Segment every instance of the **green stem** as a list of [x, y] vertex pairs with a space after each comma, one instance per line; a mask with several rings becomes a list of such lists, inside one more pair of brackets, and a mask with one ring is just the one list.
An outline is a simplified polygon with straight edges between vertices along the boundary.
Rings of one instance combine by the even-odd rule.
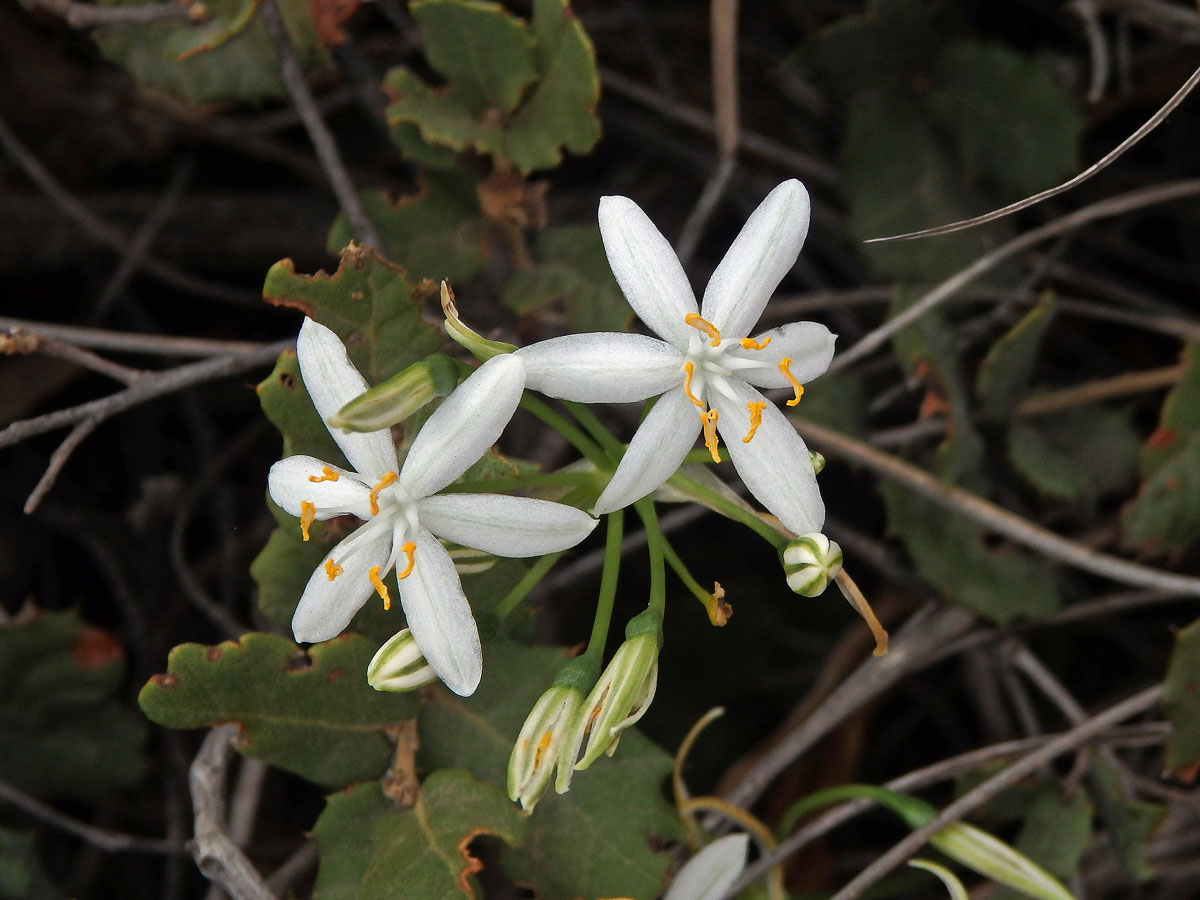
[[603, 655], [609, 629], [616, 594], [621, 557], [621, 546], [623, 534], [623, 510], [619, 509], [608, 515], [605, 551], [602, 578], [598, 596], [595, 616], [588, 644], [583, 656], [599, 660]]
[[776, 833], [780, 841], [788, 836], [802, 818], [820, 808], [844, 801], [866, 798], [870, 799], [899, 815], [911, 829], [922, 827], [934, 818], [937, 811], [923, 800], [881, 787], [867, 784], [850, 784], [832, 787], [812, 793], [794, 802], [785, 812], [779, 823]]
[[717, 625], [725, 625], [726, 616], [721, 613], [719, 601], [714, 593], [706, 591], [693, 577], [669, 541], [664, 538], [663, 547], [666, 562], [689, 590], [693, 593], [702, 604], [712, 624]]
[[607, 427], [585, 404], [569, 401], [563, 401], [564, 407], [568, 409], [590, 435], [604, 450], [611, 460], [614, 467], [619, 462], [625, 451], [625, 445], [615, 438]]
[[[681, 465], [694, 464], [708, 464], [712, 463], [711, 454], [707, 448], [699, 448], [688, 451]], [[730, 460], [729, 454], [726, 448], [720, 447], [717, 451], [721, 457], [722, 462], [726, 462]]]
[[520, 405], [550, 427], [557, 431], [587, 459], [602, 470], [611, 469], [612, 464], [602, 449], [582, 431], [540, 399], [527, 392], [523, 395]]
[[479, 480], [452, 484], [442, 489], [439, 493], [501, 493], [523, 488], [547, 486], [592, 487], [596, 481], [596, 475], [591, 472], [552, 472]]
[[648, 609], [655, 611], [661, 618], [665, 613], [665, 568], [664, 563], [666, 542], [658, 522], [653, 502], [646, 496], [634, 503], [646, 531], [647, 547], [650, 559], [650, 585]]
[[561, 551], [543, 556], [534, 563], [529, 570], [504, 598], [499, 601], [495, 608], [495, 616], [502, 621], [517, 607], [555, 564], [565, 551]]
[[778, 550], [785, 546], [791, 538], [782, 534], [757, 515], [716, 492], [705, 487], [698, 482], [678, 473], [669, 478], [670, 483], [686, 493], [691, 494], [701, 499], [704, 505], [728, 517], [745, 525], [762, 537]]

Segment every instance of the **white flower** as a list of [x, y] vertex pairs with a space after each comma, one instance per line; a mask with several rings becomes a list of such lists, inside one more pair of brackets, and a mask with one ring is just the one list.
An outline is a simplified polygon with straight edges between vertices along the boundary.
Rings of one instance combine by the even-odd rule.
[[716, 461], [718, 433], [726, 443], [736, 470], [753, 494], [792, 531], [803, 534], [822, 530], [824, 511], [808, 449], [781, 412], [754, 388], [794, 388], [797, 403], [804, 383], [823, 374], [832, 358], [835, 336], [820, 323], [795, 322], [746, 338], [779, 282], [793, 265], [808, 231], [809, 195], [799, 181], [791, 180], [777, 186], [751, 216], [709, 282], [699, 309], [684, 271], [669, 243], [633, 201], [616, 195], [600, 201], [599, 223], [610, 266], [633, 310], [661, 340], [637, 334], [605, 333], [570, 335], [531, 345], [517, 352], [526, 361], [526, 386], [553, 397], [584, 402], [630, 402], [661, 395], [633, 438], [621, 462], [593, 510], [597, 514], [612, 512], [653, 491], [675, 472], [700, 432]]
[[735, 882], [745, 866], [749, 837], [744, 833], [734, 833], [715, 840], [702, 849], [679, 870], [663, 900], [720, 900]]
[[[596, 524], [586, 513], [564, 505], [535, 499], [491, 494], [435, 494], [455, 480], [493, 445], [514, 411], [522, 391], [521, 359], [507, 354], [486, 362], [447, 398], [414, 439], [402, 468], [389, 432], [345, 433], [332, 428], [330, 432], [352, 466], [353, 471], [307, 456], [293, 456], [275, 463], [269, 475], [269, 493], [281, 508], [300, 519], [305, 540], [312, 522], [350, 514], [366, 522], [339, 543], [310, 577], [291, 624], [297, 641], [316, 642], [336, 637], [375, 590], [391, 606], [383, 579], [395, 566], [407, 623], [429, 664], [450, 689], [465, 696], [474, 692], [482, 672], [482, 655], [475, 623], [453, 561], [435, 536], [501, 556], [535, 556], [566, 549], [581, 541]], [[339, 337], [327, 328], [307, 318], [297, 339], [297, 354], [302, 377], [318, 413], [324, 421], [369, 387], [349, 359]]]

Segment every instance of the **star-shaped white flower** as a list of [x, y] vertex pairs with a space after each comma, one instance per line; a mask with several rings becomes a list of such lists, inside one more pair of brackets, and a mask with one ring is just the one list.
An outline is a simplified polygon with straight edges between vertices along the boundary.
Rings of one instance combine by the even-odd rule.
[[667, 240], [633, 201], [619, 196], [603, 197], [599, 209], [599, 223], [610, 267], [635, 313], [662, 340], [637, 334], [601, 333], [570, 335], [533, 344], [517, 352], [526, 363], [526, 386], [557, 398], [586, 402], [630, 402], [661, 395], [635, 434], [614, 475], [594, 506], [595, 514], [609, 513], [653, 491], [675, 472], [701, 432], [716, 461], [717, 435], [725, 441], [736, 470], [753, 494], [792, 531], [801, 534], [822, 530], [824, 510], [807, 447], [779, 410], [755, 389], [792, 387], [797, 404], [804, 383], [824, 373], [832, 358], [835, 336], [825, 326], [811, 322], [792, 323], [746, 338], [782, 277], [792, 268], [807, 233], [810, 211], [808, 193], [796, 179], [778, 185], [755, 210], [711, 278], [699, 309], [683, 268]]
[[[383, 579], [395, 567], [407, 623], [428, 663], [448, 687], [464, 697], [474, 692], [482, 672], [482, 655], [476, 626], [452, 559], [435, 536], [493, 554], [514, 557], [543, 555], [573, 546], [589, 534], [596, 521], [582, 511], [554, 502], [494, 494], [439, 493], [493, 446], [517, 406], [521, 395], [523, 360], [507, 354], [487, 361], [448, 397], [421, 427], [401, 467], [389, 432], [349, 433], [329, 430], [353, 468], [353, 472], [309, 456], [293, 456], [275, 463], [269, 475], [269, 493], [279, 506], [299, 519], [306, 541], [311, 522], [351, 514], [366, 522], [339, 543], [310, 577], [291, 624], [296, 640], [315, 643], [337, 636], [375, 590], [390, 605]], [[341, 340], [329, 329], [307, 318], [297, 339], [297, 355], [304, 382], [323, 421], [369, 387], [349, 359]]]

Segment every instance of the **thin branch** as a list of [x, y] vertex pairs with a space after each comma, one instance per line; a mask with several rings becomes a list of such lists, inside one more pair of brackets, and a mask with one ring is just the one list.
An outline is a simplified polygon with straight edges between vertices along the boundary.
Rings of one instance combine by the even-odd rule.
[[160, 854], [186, 854], [186, 848], [182, 843], [159, 838], [138, 836], [96, 827], [57, 811], [40, 800], [3, 781], [0, 781], [0, 799], [22, 809], [39, 820], [82, 839], [89, 844], [110, 853], [125, 852], [134, 852]]
[[263, 18], [279, 58], [282, 77], [296, 109], [308, 133], [324, 172], [354, 235], [382, 256], [384, 252], [384, 245], [364, 209], [332, 135], [325, 123], [305, 80], [278, 7], [275, 0], [262, 0], [261, 5]]
[[1198, 68], [1166, 103], [1138, 129], [1097, 162], [1066, 182], [994, 211], [970, 219], [905, 234], [869, 239], [864, 243], [877, 243], [907, 240], [950, 233], [994, 221], [1058, 195], [1086, 181], [1112, 163], [1162, 123], [1166, 118], [1200, 82], [1200, 68]]
[[0, 334], [0, 353], [30, 355], [37, 353], [63, 359], [122, 382], [130, 386], [147, 374], [144, 370], [137, 370], [105, 359], [95, 354], [69, 343], [45, 336], [35, 331], [29, 332], [22, 328], [13, 328], [6, 334]]
[[74, 451], [98, 426], [100, 419], [93, 417], [78, 422], [58, 446], [51, 456], [46, 469], [24, 504], [23, 511], [27, 515], [33, 513], [53, 486], [59, 474]]
[[715, 170], [706, 183], [683, 227], [677, 245], [677, 255], [682, 265], [687, 267], [710, 220], [718, 205], [727, 192], [737, 166], [736, 158], [728, 157], [720, 160]]
[[19, 330], [35, 333], [45, 338], [51, 338], [80, 347], [153, 355], [206, 357], [222, 354], [236, 354], [254, 350], [265, 345], [259, 342], [222, 340], [136, 333], [50, 323], [0, 316], [0, 328], [11, 332]]
[[1023, 779], [1060, 755], [1077, 749], [1113, 725], [1149, 709], [1158, 703], [1163, 693], [1163, 685], [1154, 685], [1082, 723], [1028, 755], [963, 795], [944, 808], [928, 824], [916, 829], [868, 866], [833, 896], [830, 900], [855, 900], [891, 871], [901, 865], [936, 833]]
[[1200, 194], [1200, 179], [1189, 179], [1128, 192], [1088, 206], [1020, 235], [981, 257], [924, 295], [898, 315], [867, 334], [845, 352], [835, 357], [828, 371], [834, 372], [874, 351], [898, 331], [916, 320], [981, 275], [1010, 257], [1044, 240], [1069, 232], [1093, 221], [1115, 216], [1156, 204]]
[[[66, 189], [19, 140], [4, 119], [0, 116], [0, 145], [15, 161], [52, 202], [96, 241], [110, 247], [126, 257], [134, 252], [129, 239], [118, 230], [96, 215]], [[163, 281], [189, 293], [244, 305], [258, 305], [262, 300], [256, 293], [235, 288], [190, 274], [163, 260], [147, 255], [142, 260], [142, 269]]]
[[1125, 373], [1111, 378], [1099, 379], [1031, 397], [1015, 405], [1013, 415], [1019, 417], [1034, 417], [1101, 400], [1170, 387], [1179, 381], [1185, 370], [1183, 364], [1155, 369]]
[[256, 347], [243, 353], [212, 358], [148, 375], [130, 388], [103, 398], [33, 418], [14, 422], [0, 432], [0, 448], [12, 445], [33, 436], [91, 418], [102, 421], [144, 402], [200, 383], [240, 372], [273, 361], [280, 353], [294, 344], [290, 339]]
[[739, 120], [738, 99], [738, 0], [710, 0], [711, 66], [715, 137], [719, 156], [723, 161], [735, 157], [738, 145]]
[[1107, 43], [1099, 21], [1098, 11], [1093, 0], [1074, 0], [1067, 4], [1067, 9], [1079, 17], [1084, 36], [1088, 44], [1091, 61], [1091, 79], [1086, 98], [1089, 103], [1098, 103], [1103, 97], [1105, 87], [1108, 81], [1111, 64]]
[[18, 0], [28, 10], [43, 10], [60, 17], [71, 27], [82, 29], [100, 26], [124, 24], [143, 25], [165, 20], [178, 20], [198, 23], [204, 21], [205, 15], [203, 4], [150, 3], [132, 6], [103, 6], [77, 2], [73, 0]]
[[831, 429], [806, 421], [793, 420], [794, 424], [804, 437], [894, 480], [915, 491], [1044, 556], [1129, 585], [1195, 597], [1200, 595], [1200, 579], [1168, 572], [1099, 552], [1062, 536], [963, 489], [946, 484], [927, 472]]
[[194, 837], [190, 848], [197, 865], [205, 877], [224, 888], [236, 900], [276, 900], [260, 874], [226, 833], [224, 788], [232, 740], [237, 726], [227, 725], [213, 729], [206, 737], [189, 770], [189, 784], [194, 812]]

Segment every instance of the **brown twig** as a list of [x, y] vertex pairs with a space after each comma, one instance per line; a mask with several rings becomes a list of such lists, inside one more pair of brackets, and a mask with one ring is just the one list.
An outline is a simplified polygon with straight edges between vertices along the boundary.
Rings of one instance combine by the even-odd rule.
[[159, 838], [138, 836], [96, 827], [57, 811], [40, 800], [5, 782], [0, 781], [0, 799], [22, 809], [39, 820], [82, 839], [89, 844], [110, 853], [125, 852], [134, 852], [160, 854], [184, 854], [187, 850], [182, 843]]
[[28, 10], [44, 10], [62, 18], [69, 26], [80, 29], [119, 24], [144, 25], [163, 20], [176, 20], [198, 22], [202, 20], [194, 10], [203, 8], [169, 2], [127, 6], [103, 6], [77, 2], [73, 0], [18, 0]]
[[260, 342], [221, 340], [136, 333], [50, 323], [0, 316], [0, 328], [11, 332], [19, 330], [33, 333], [44, 339], [54, 339], [79, 347], [152, 355], [205, 357], [226, 354], [244, 353], [265, 346]]
[[189, 769], [189, 785], [194, 811], [194, 837], [189, 846], [200, 871], [211, 881], [221, 886], [236, 900], [276, 900], [262, 877], [226, 833], [224, 792], [227, 767], [232, 750], [231, 743], [237, 726], [225, 725], [214, 729], [207, 735]]
[[1157, 369], [1125, 373], [1109, 378], [1095, 380], [1031, 397], [1015, 405], [1013, 415], [1019, 417], [1034, 417], [1101, 400], [1165, 388], [1177, 383], [1186, 369], [1181, 364]]
[[1154, 685], [1101, 713], [1086, 720], [1056, 739], [1033, 751], [1001, 772], [985, 781], [945, 807], [928, 824], [916, 829], [868, 866], [833, 896], [830, 900], [855, 900], [891, 871], [901, 865], [936, 833], [1034, 772], [1061, 754], [1073, 751], [1117, 723], [1145, 711], [1159, 702], [1163, 692], [1162, 685]]
[[28, 515], [33, 513], [53, 486], [59, 474], [74, 451], [95, 429], [101, 420], [93, 416], [77, 423], [54, 451], [42, 476], [28, 497], [23, 507], [23, 512]]
[[924, 496], [977, 522], [986, 528], [1047, 557], [1125, 584], [1195, 597], [1200, 595], [1200, 579], [1168, 572], [1099, 552], [1062, 536], [963, 489], [944, 483], [928, 472], [831, 429], [806, 421], [794, 420], [794, 424], [804, 437], [894, 480]]
[[278, 7], [275, 0], [262, 0], [261, 7], [263, 18], [279, 58], [281, 74], [293, 103], [308, 133], [324, 172], [353, 233], [359, 241], [370, 246], [381, 256], [384, 252], [384, 246], [364, 209], [332, 135], [325, 123], [305, 80]]

